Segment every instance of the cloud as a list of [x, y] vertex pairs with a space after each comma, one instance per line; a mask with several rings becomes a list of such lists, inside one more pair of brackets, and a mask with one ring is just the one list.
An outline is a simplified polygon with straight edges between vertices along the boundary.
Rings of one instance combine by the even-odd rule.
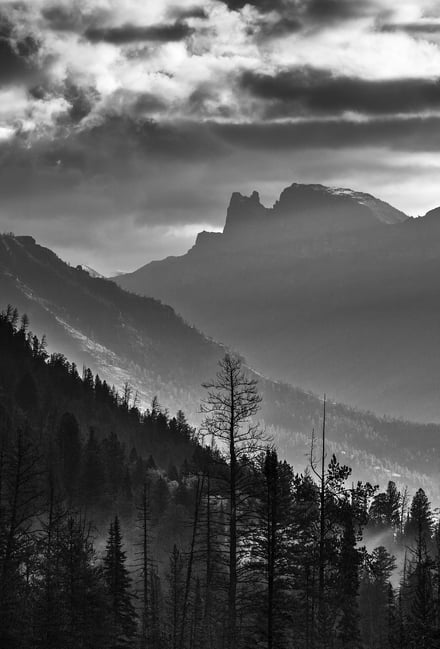
[[284, 0], [222, 0], [229, 9], [233, 11], [238, 11], [242, 9], [247, 5], [257, 8], [260, 12], [265, 13], [276, 10], [281, 9], [284, 5]]
[[36, 56], [39, 49], [39, 44], [31, 34], [27, 34], [20, 37], [14, 33], [13, 26], [7, 18], [0, 13], [0, 85], [19, 83], [26, 83], [35, 81], [39, 71], [36, 61]]
[[185, 7], [180, 7], [176, 5], [169, 8], [168, 13], [171, 17], [177, 20], [186, 20], [192, 18], [202, 20], [208, 20], [209, 15], [206, 9], [201, 6], [196, 5]]
[[81, 11], [78, 4], [73, 4], [69, 6], [63, 5], [51, 5], [42, 8], [41, 14], [50, 29], [55, 31], [66, 32], [81, 32], [85, 27], [85, 25], [91, 21], [91, 16], [85, 12]]
[[421, 112], [440, 108], [440, 81], [436, 79], [408, 79], [370, 80], [332, 74], [331, 71], [304, 66], [281, 71], [274, 75], [246, 72], [241, 77], [241, 87], [252, 95], [267, 102], [265, 114], [271, 117], [320, 114], [339, 115], [349, 111], [364, 114], [377, 115]]
[[337, 21], [346, 20], [366, 16], [378, 11], [378, 3], [372, 0], [251, 0], [223, 0], [230, 10], [238, 11], [249, 5], [254, 8], [261, 14], [269, 14], [276, 12], [280, 17], [280, 21], [284, 19], [291, 21], [295, 19], [305, 25], [311, 22], [327, 24]]
[[382, 32], [394, 33], [399, 32], [404, 32], [411, 35], [421, 35], [440, 34], [440, 21], [418, 21], [420, 22], [400, 23], [385, 23], [379, 26]]
[[104, 42], [119, 45], [136, 42], [148, 41], [155, 42], [173, 42], [182, 41], [192, 34], [194, 30], [186, 22], [177, 21], [170, 24], [160, 24], [144, 26], [139, 26], [127, 23], [119, 27], [110, 27], [106, 28], [94, 27], [87, 29], [84, 36], [92, 42]]
[[226, 143], [237, 148], [274, 152], [279, 151], [332, 150], [357, 149], [361, 151], [370, 147], [378, 147], [383, 149], [406, 152], [440, 151], [440, 117], [411, 117], [403, 118], [387, 117], [364, 122], [345, 120], [319, 120], [274, 122], [234, 123], [212, 124], [211, 128], [217, 137]]
[[[188, 123], [161, 125], [146, 121], [135, 125], [130, 119], [113, 118], [90, 130], [72, 133], [68, 138], [38, 140], [29, 150], [25, 141], [10, 140], [0, 146], [0, 194], [2, 198], [1, 229], [32, 234], [74, 263], [85, 263], [110, 274], [117, 269], [129, 270], [149, 260], [172, 254], [181, 254], [193, 244], [195, 231], [223, 226], [228, 200], [232, 191], [250, 192], [258, 188], [267, 204], [274, 201], [282, 188], [294, 181], [328, 183], [367, 191], [389, 200], [404, 210], [422, 212], [435, 204], [438, 184], [440, 134], [440, 119], [379, 120], [372, 123], [334, 123], [319, 121], [303, 124], [264, 124]], [[432, 146], [432, 159], [422, 167], [417, 156], [425, 155], [427, 138]]]
[[[436, 79], [440, 64], [440, 46], [434, 41], [438, 16], [428, 10], [428, 0], [260, 0], [245, 2], [241, 0], [158, 0], [154, 3], [138, 0], [3, 0], [0, 42], [0, 210], [2, 227], [33, 233], [81, 262], [81, 250], [89, 249], [105, 268], [110, 246], [117, 266], [133, 265], [132, 249], [142, 263], [142, 250], [151, 257], [184, 250], [199, 225], [222, 225], [230, 191], [260, 189], [269, 201], [292, 180], [346, 184], [401, 201], [398, 206], [405, 210], [434, 196], [438, 184], [434, 172], [419, 163], [424, 155], [438, 175], [437, 152], [440, 148], [439, 89]], [[412, 199], [409, 192], [415, 181], [418, 187]], [[131, 251], [118, 250], [119, 240]]]
[[306, 0], [302, 5], [303, 13], [310, 19], [318, 21], [322, 23], [343, 20], [347, 20], [367, 16], [378, 11], [379, 8], [377, 2], [366, 0]]

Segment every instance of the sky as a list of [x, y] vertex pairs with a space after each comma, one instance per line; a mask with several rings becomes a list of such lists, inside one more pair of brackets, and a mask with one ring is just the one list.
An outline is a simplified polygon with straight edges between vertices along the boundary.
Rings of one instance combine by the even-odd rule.
[[294, 182], [316, 182], [367, 191], [415, 217], [440, 204], [440, 2], [433, 0], [219, 0], [23, 0], [0, 0], [0, 231], [29, 234], [73, 264], [83, 263], [105, 274], [132, 270], [151, 260], [186, 252], [201, 229], [222, 230], [231, 192], [258, 192], [266, 205], [271, 205], [284, 187]]

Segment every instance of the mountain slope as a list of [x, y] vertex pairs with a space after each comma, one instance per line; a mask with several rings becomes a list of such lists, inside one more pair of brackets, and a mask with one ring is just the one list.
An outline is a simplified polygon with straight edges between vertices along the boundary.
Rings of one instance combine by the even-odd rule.
[[[176, 315], [172, 309], [153, 299], [140, 297], [124, 291], [111, 281], [92, 277], [82, 269], [68, 266], [49, 250], [38, 245], [29, 237], [0, 236], [0, 293], [4, 307], [10, 302], [29, 315], [32, 327], [38, 334], [47, 333], [53, 350], [65, 353], [81, 367], [83, 363], [98, 371], [103, 379], [120, 389], [127, 379], [145, 402], [157, 393], [161, 404], [174, 412], [181, 407], [193, 423], [199, 421], [199, 405], [204, 392], [200, 384], [215, 375], [217, 362], [224, 353], [224, 347], [207, 338]], [[380, 419], [374, 415], [329, 402], [328, 407], [329, 452], [335, 452], [354, 468], [355, 476], [383, 483], [392, 476], [399, 482], [410, 486], [423, 485], [436, 497], [437, 489], [437, 452], [439, 441], [437, 426]], [[320, 430], [323, 404], [316, 396], [283, 383], [271, 381], [255, 373], [263, 399], [261, 418], [269, 433], [273, 434], [282, 454], [298, 468], [302, 470], [307, 463], [312, 428]]]
[[315, 392], [329, 392], [335, 399], [387, 414], [426, 421], [440, 421], [439, 394], [440, 368], [440, 220], [434, 212], [421, 219], [412, 219], [372, 196], [348, 190], [295, 184], [284, 190], [272, 209], [262, 206], [255, 191], [249, 198], [234, 193], [230, 203], [223, 233], [201, 233], [192, 249], [185, 255], [149, 264], [115, 280], [124, 288], [163, 299], [208, 334], [241, 350], [252, 364], [267, 375], [300, 385]]

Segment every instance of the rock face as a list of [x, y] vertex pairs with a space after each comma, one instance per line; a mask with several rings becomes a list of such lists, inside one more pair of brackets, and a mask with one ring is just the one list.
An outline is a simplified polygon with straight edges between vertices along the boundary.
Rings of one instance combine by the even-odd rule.
[[293, 238], [320, 236], [339, 232], [348, 233], [368, 229], [383, 224], [391, 224], [402, 223], [408, 219], [407, 215], [388, 204], [370, 195], [346, 189], [330, 188], [318, 184], [306, 185], [294, 183], [282, 192], [279, 199], [272, 208], [266, 208], [261, 204], [258, 192], [254, 191], [249, 198], [238, 193], [233, 193], [228, 207], [226, 221], [223, 233], [227, 238], [253, 238], [264, 230], [267, 238], [280, 238], [280, 234]]
[[266, 224], [269, 211], [261, 204], [258, 192], [254, 191], [249, 198], [237, 192], [233, 193], [228, 207], [225, 225], [223, 232], [226, 236], [233, 237], [248, 234], [249, 230]]

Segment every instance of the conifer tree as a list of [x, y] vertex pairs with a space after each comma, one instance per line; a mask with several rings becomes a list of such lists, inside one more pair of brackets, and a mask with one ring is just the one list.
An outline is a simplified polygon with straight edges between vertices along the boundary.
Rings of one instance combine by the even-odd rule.
[[389, 580], [396, 566], [395, 558], [387, 550], [384, 546], [378, 546], [370, 554], [366, 554], [360, 588], [360, 605], [362, 616], [362, 635], [365, 643], [375, 647], [383, 647], [383, 649], [390, 649], [392, 636], [397, 635], [397, 621], [393, 589]]
[[10, 438], [2, 440], [4, 444], [0, 481], [2, 500], [0, 504], [0, 645], [13, 649], [20, 646], [20, 631], [30, 612], [26, 605], [27, 579], [28, 567], [36, 553], [36, 540], [33, 528], [37, 515], [42, 512], [41, 459], [31, 439], [31, 431], [27, 428], [12, 432]]
[[356, 537], [354, 527], [353, 514], [349, 503], [345, 503], [343, 515], [344, 515], [338, 575], [338, 600], [340, 616], [337, 627], [337, 634], [341, 649], [360, 649], [361, 643], [359, 624], [358, 594], [359, 588], [359, 569], [361, 561], [361, 555], [356, 546]]
[[[412, 546], [417, 545], [418, 550], [422, 551], [423, 547], [428, 548], [430, 544], [432, 529], [432, 514], [429, 501], [423, 489], [420, 488], [415, 494], [410, 507], [409, 516], [404, 529], [405, 538], [408, 545]], [[420, 555], [418, 559], [420, 562]]]
[[131, 646], [136, 633], [136, 614], [132, 603], [131, 588], [131, 579], [126, 564], [126, 554], [122, 546], [122, 538], [119, 520], [117, 516], [110, 525], [104, 560], [104, 574], [108, 590], [111, 622], [111, 649], [124, 649]]
[[393, 481], [389, 481], [385, 492], [378, 493], [374, 498], [370, 508], [370, 519], [372, 524], [383, 527], [388, 528], [393, 531], [398, 530], [400, 526], [400, 517], [401, 513], [402, 497]]
[[410, 638], [413, 645], [421, 649], [435, 649], [435, 623], [434, 596], [432, 582], [432, 573], [433, 563], [427, 548], [431, 541], [432, 523], [432, 515], [430, 509], [430, 504], [423, 490], [419, 489], [414, 497], [411, 505], [409, 521], [405, 531], [410, 539], [415, 538], [415, 544], [412, 548], [413, 560], [409, 582], [412, 589], [412, 598], [409, 619]]
[[102, 569], [96, 565], [96, 557], [91, 536], [91, 526], [86, 520], [80, 517], [70, 515], [60, 529], [57, 540], [58, 573], [61, 587], [61, 602], [63, 610], [64, 640], [63, 648], [70, 649], [91, 646], [95, 649], [107, 649], [111, 640], [110, 634], [111, 620], [105, 581], [103, 577]]
[[[264, 584], [263, 590], [257, 587], [254, 597], [258, 598], [256, 627], [261, 629], [261, 638], [268, 648], [287, 646], [289, 642], [286, 631], [293, 602], [288, 593], [291, 587], [290, 554], [293, 538], [292, 502], [293, 496], [292, 491], [293, 473], [286, 463], [279, 462], [276, 451], [272, 448], [268, 448], [260, 460], [261, 469], [259, 502], [255, 527], [252, 540], [252, 554], [251, 573], [255, 574], [251, 584]], [[264, 621], [262, 626], [260, 620]]]

